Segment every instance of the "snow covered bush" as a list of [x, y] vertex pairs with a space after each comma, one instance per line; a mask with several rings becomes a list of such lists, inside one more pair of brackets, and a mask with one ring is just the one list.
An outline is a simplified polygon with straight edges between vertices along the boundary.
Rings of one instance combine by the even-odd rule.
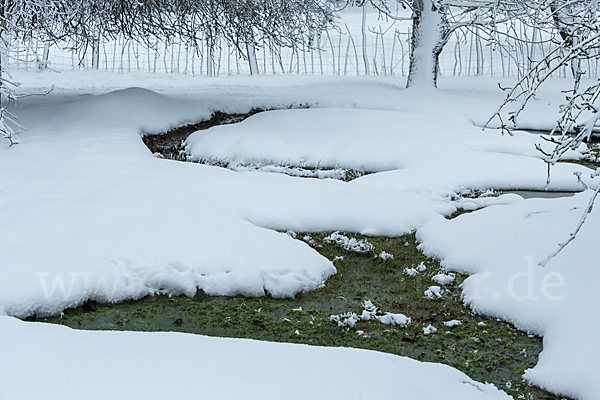
[[19, 85], [0, 77], [0, 137], [8, 141], [11, 146], [21, 142], [17, 135], [23, 128], [18, 122], [17, 117], [7, 110], [7, 108], [10, 102], [16, 100], [14, 89]]

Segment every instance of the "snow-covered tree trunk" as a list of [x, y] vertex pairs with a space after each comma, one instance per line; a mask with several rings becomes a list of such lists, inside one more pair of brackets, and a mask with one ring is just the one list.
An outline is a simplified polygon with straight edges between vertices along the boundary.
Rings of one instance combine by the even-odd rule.
[[45, 40], [41, 60], [38, 60], [38, 71], [42, 71], [48, 68], [49, 61], [50, 45], [51, 44], [46, 41]]
[[259, 74], [259, 70], [257, 58], [256, 54], [255, 45], [252, 43], [246, 43], [247, 53], [250, 70], [250, 74], [253, 75], [257, 75]]
[[362, 21], [361, 25], [362, 41], [362, 49], [363, 59], [365, 71], [365, 75], [370, 75], [368, 58], [367, 51], [367, 34], [366, 21], [367, 15], [366, 10], [367, 12], [366, 3], [362, 7]]
[[437, 77], [439, 69], [439, 56], [448, 38], [451, 29], [445, 15], [446, 11], [443, 7], [433, 0], [414, 0], [413, 5], [413, 15], [412, 20], [413, 24], [409, 73], [407, 84], [407, 88], [412, 87], [428, 87], [435, 88], [437, 84]]

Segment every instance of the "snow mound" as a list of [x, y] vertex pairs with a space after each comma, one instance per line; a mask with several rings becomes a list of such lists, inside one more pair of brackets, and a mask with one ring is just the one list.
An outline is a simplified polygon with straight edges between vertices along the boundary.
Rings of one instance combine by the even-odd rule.
[[441, 285], [448, 285], [453, 283], [455, 279], [455, 275], [453, 273], [445, 274], [441, 273], [432, 277], [432, 280], [437, 283]]
[[[282, 165], [314, 166], [376, 172], [390, 171], [384, 174], [371, 174], [358, 179], [354, 183], [422, 192], [431, 191], [448, 195], [463, 189], [488, 189], [507, 190], [516, 189], [545, 190], [546, 165], [542, 160], [542, 153], [535, 149], [536, 143], [547, 151], [553, 146], [535, 135], [520, 131], [515, 132], [515, 137], [503, 136], [494, 130], [484, 132], [462, 116], [430, 117], [426, 114], [413, 112], [334, 108], [323, 108], [269, 111], [255, 115], [238, 124], [220, 126], [194, 133], [186, 140], [186, 151], [193, 159], [212, 158], [247, 163], [262, 159], [278, 162]], [[570, 165], [558, 165], [554, 170], [550, 190], [580, 191], [584, 188], [571, 176], [574, 171], [588, 171], [585, 167]], [[584, 144], [578, 152], [572, 151], [566, 157], [578, 160], [588, 151]], [[373, 121], [377, 121], [377, 129], [373, 129]]]
[[[288, 297], [302, 291], [314, 290], [336, 271], [332, 263], [305, 244], [286, 235], [263, 227], [260, 215], [273, 216], [277, 195], [273, 196], [273, 186], [293, 188], [291, 177], [274, 183], [271, 175], [262, 174], [242, 179], [240, 174], [203, 166], [155, 159], [141, 142], [140, 133], [151, 129], [166, 129], [173, 125], [208, 115], [208, 111], [194, 102], [176, 101], [150, 91], [134, 88], [97, 96], [89, 96], [59, 105], [19, 109], [21, 120], [29, 128], [22, 147], [0, 149], [0, 234], [7, 239], [0, 243], [0, 304], [8, 314], [18, 316], [56, 314], [68, 307], [73, 307], [89, 299], [106, 302], [134, 299], [157, 293], [193, 295], [197, 288], [214, 295], [231, 295]], [[252, 191], [244, 190], [248, 196], [242, 201], [239, 195], [245, 186], [260, 196], [251, 201]], [[314, 189], [305, 190], [300, 203], [315, 193]], [[286, 209], [297, 209], [297, 204], [290, 204]]]

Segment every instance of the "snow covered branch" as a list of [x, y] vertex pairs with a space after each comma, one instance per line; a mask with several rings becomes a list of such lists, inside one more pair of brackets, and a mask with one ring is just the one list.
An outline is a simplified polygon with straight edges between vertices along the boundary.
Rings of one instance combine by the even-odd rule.
[[[588, 126], [588, 122], [578, 121], [584, 111], [591, 111], [595, 113], [593, 103], [598, 97], [598, 86], [594, 85], [584, 89], [580, 89], [581, 80], [585, 73], [582, 67], [582, 60], [600, 59], [600, 23], [596, 16], [597, 2], [559, 0], [547, 1], [527, 1], [535, 12], [532, 16], [539, 27], [552, 27], [552, 31], [546, 30], [547, 33], [553, 33], [552, 41], [559, 45], [539, 61], [535, 62], [531, 59], [531, 65], [528, 72], [509, 90], [504, 101], [486, 123], [485, 128], [496, 118], [500, 119], [502, 129], [518, 128], [517, 119], [528, 103], [533, 98], [540, 87], [556, 72], [567, 65], [571, 67], [574, 80], [574, 87], [567, 99], [567, 103], [561, 106], [561, 118], [553, 132], [560, 130], [563, 136]], [[501, 113], [508, 105], [515, 102], [520, 102], [516, 108], [509, 113], [510, 126], [504, 123]]]
[[[600, 190], [600, 186], [599, 184], [593, 193], [589, 201], [588, 205], [585, 209], [579, 222], [575, 230], [570, 234], [568, 239], [564, 242], [559, 244], [558, 248], [544, 260], [538, 263], [541, 267], [545, 267], [548, 263], [550, 261], [560, 253], [570, 242], [574, 240], [576, 236], [585, 222], [588, 216], [591, 212], [595, 201], [597, 197]], [[595, 177], [600, 175], [600, 168], [591, 176]]]
[[[544, 160], [548, 165], [547, 188], [550, 182], [551, 166], [558, 162], [567, 151], [578, 149], [583, 142], [590, 140], [600, 116], [598, 101], [600, 94], [600, 83], [596, 82], [582, 87], [582, 79], [586, 73], [582, 67], [584, 60], [600, 59], [600, 22], [597, 16], [597, 1], [582, 1], [552, 0], [539, 2], [534, 8], [538, 16], [544, 17], [537, 23], [541, 25], [552, 25], [556, 36], [551, 39], [559, 45], [541, 60], [531, 64], [529, 71], [511, 88], [501, 88], [508, 92], [503, 102], [485, 124], [484, 129], [496, 118], [500, 121], [500, 127], [505, 133], [518, 126], [518, 117], [543, 84], [560, 68], [570, 67], [573, 75], [573, 89], [565, 92], [566, 98], [559, 110], [560, 116], [549, 136], [542, 138], [554, 144], [552, 152], [544, 151], [540, 145], [535, 146], [543, 155]], [[568, 239], [543, 261], [538, 264], [543, 267], [566, 247], [577, 235], [591, 210], [600, 189], [600, 184], [593, 193], [576, 229], [570, 234]], [[508, 114], [508, 123], [504, 121], [503, 112], [512, 103], [518, 104]], [[577, 179], [587, 188], [578, 174]], [[592, 178], [600, 175], [597, 169]]]
[[20, 139], [17, 137], [19, 132], [24, 129], [18, 122], [17, 117], [8, 111], [7, 108], [10, 102], [15, 100], [16, 98], [14, 91], [18, 86], [18, 84], [9, 81], [3, 78], [0, 78], [0, 94], [1, 98], [0, 107], [0, 137], [8, 141], [12, 147], [12, 145], [20, 143]]

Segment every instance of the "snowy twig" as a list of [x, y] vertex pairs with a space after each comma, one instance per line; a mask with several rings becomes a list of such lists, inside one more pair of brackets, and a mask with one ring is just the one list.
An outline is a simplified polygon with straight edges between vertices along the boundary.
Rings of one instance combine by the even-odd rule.
[[[503, 102], [484, 125], [484, 129], [496, 118], [500, 120], [501, 128], [510, 132], [504, 121], [501, 113], [512, 103], [519, 103], [516, 108], [508, 113], [512, 127], [518, 128], [517, 118], [544, 83], [559, 69], [570, 66], [574, 80], [573, 89], [566, 92], [566, 102], [560, 106], [560, 117], [549, 137], [541, 137], [555, 145], [551, 152], [545, 150], [538, 144], [535, 148], [541, 152], [548, 168], [546, 189], [550, 183], [551, 166], [558, 162], [568, 150], [577, 150], [585, 140], [590, 140], [595, 126], [600, 117], [600, 107], [596, 104], [600, 96], [600, 81], [581, 89], [582, 77], [586, 74], [582, 67], [583, 60], [600, 59], [600, 21], [597, 17], [597, 1], [583, 2], [540, 2], [536, 12], [551, 12], [547, 16], [554, 26], [555, 38], [560, 45], [545, 56], [542, 60], [535, 62], [530, 61], [531, 69], [509, 90], [501, 87], [501, 89], [508, 92]], [[598, 184], [575, 231], [571, 233], [567, 241], [559, 245], [558, 249], [538, 265], [543, 267], [574, 239], [591, 211], [600, 188]], [[576, 174], [578, 181], [587, 189], [581, 178], [580, 174]], [[595, 177], [600, 175], [600, 168], [591, 176]], [[559, 137], [552, 137], [557, 132], [561, 132]]]
[[[599, 184], [590, 199], [588, 205], [584, 211], [579, 223], [575, 230], [570, 235], [567, 241], [559, 245], [557, 249], [543, 261], [539, 262], [539, 266], [544, 267], [548, 264], [548, 262], [558, 255], [576, 236], [580, 230], [586, 220], [587, 216], [591, 213], [595, 200], [600, 190], [600, 184]], [[592, 176], [596, 176], [599, 174], [598, 169], [595, 174], [592, 174]]]
[[16, 100], [18, 98], [13, 91], [21, 84], [12, 82], [1, 77], [0, 78], [0, 94], [1, 98], [0, 105], [0, 137], [6, 139], [10, 144], [10, 146], [20, 143], [20, 139], [18, 137], [18, 133], [25, 129], [24, 127], [18, 123], [18, 118], [7, 110], [9, 103]]
[[[14, 91], [22, 84], [8, 80], [3, 77], [0, 77], [0, 95], [2, 100], [0, 104], [0, 137], [5, 139], [9, 142], [10, 146], [20, 143], [20, 140], [18, 134], [26, 129], [25, 127], [18, 122], [18, 117], [12, 113], [7, 109], [10, 103], [11, 102], [15, 102], [20, 99], [32, 96], [44, 96], [50, 93], [54, 89], [54, 85], [44, 93], [32, 93], [24, 95], [19, 95]], [[8, 73], [3, 70], [4, 75]]]

